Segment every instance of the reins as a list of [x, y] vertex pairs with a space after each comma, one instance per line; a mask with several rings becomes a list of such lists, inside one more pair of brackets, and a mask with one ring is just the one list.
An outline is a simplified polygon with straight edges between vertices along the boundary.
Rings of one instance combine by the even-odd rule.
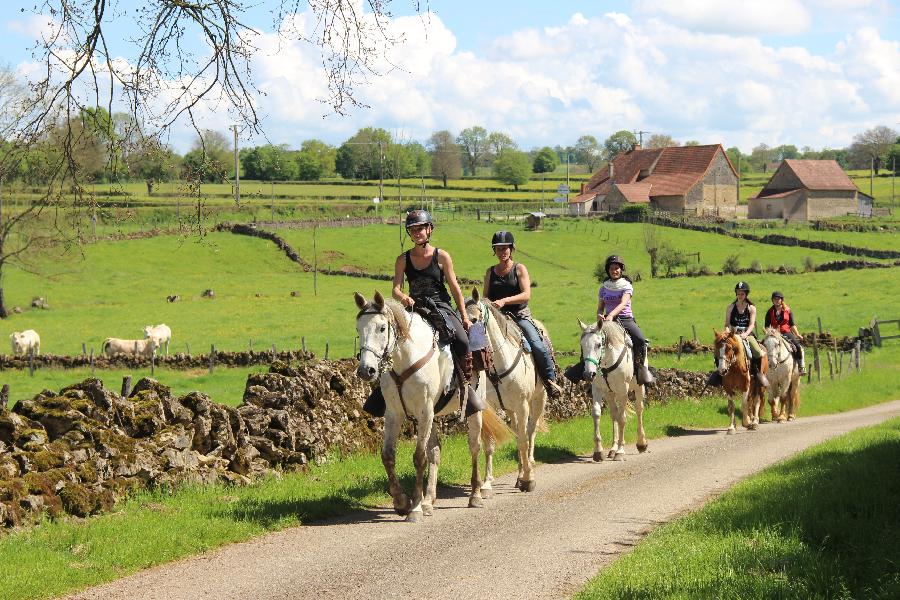
[[[583, 361], [594, 365], [598, 370], [602, 376], [609, 390], [612, 391], [608, 379], [609, 374], [619, 368], [628, 348], [628, 345], [626, 341], [613, 364], [605, 367], [601, 367], [600, 363], [603, 359], [603, 352], [601, 351], [600, 360], [589, 357], [583, 358]], [[607, 335], [602, 331], [602, 327], [598, 327], [594, 331], [600, 334], [603, 341], [602, 344], [606, 348]], [[586, 335], [593, 333], [589, 331], [583, 334], [582, 338]]]
[[[518, 365], [524, 355], [523, 345], [520, 340], [516, 356], [511, 365], [501, 373], [497, 372], [496, 366], [493, 366], [493, 373], [486, 371], [487, 377], [494, 388], [500, 405], [503, 410], [506, 410], [499, 387], [503, 379], [510, 375]], [[471, 300], [465, 305], [478, 305], [482, 313], [482, 319], [484, 323], [486, 333], [490, 319], [490, 311], [484, 302], [480, 300], [477, 302]], [[501, 342], [502, 347], [506, 345], [509, 320], [508, 317], [504, 326], [503, 339]]]

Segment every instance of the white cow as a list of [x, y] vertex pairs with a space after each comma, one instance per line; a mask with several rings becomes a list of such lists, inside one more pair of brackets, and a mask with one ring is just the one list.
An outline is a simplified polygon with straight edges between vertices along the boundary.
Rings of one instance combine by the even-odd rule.
[[133, 356], [142, 356], [146, 358], [151, 358], [159, 345], [157, 338], [150, 338], [139, 340], [130, 340], [114, 338], [107, 338], [103, 343], [100, 350], [111, 357], [117, 354], [123, 354]]
[[13, 332], [10, 336], [12, 350], [13, 354], [28, 354], [33, 351], [36, 355], [40, 354], [40, 337], [36, 331], [32, 330], [26, 330], [22, 332]]
[[165, 345], [165, 354], [168, 355], [169, 345], [172, 335], [171, 329], [166, 324], [161, 324], [154, 326], [148, 325], [143, 328], [145, 338], [155, 338], [157, 341], [159, 346]]

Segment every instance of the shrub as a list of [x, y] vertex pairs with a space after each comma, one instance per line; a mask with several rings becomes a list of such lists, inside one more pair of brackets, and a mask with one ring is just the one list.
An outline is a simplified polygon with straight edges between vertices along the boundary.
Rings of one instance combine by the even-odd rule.
[[754, 259], [751, 263], [749, 268], [751, 272], [756, 273], [761, 273], [762, 271], [762, 267], [760, 261]]
[[806, 256], [804, 260], [803, 267], [804, 272], [814, 272], [816, 269], [816, 264], [810, 256]]
[[673, 247], [667, 243], [660, 244], [657, 254], [658, 263], [661, 267], [665, 268], [667, 276], [671, 274], [673, 270], [681, 266], [687, 266], [687, 257], [683, 252]]
[[727, 257], [722, 267], [722, 271], [727, 274], [737, 274], [740, 269], [740, 256], [737, 254], [732, 254]]
[[638, 222], [645, 221], [649, 213], [649, 207], [645, 204], [627, 204], [618, 211], [616, 220], [627, 222]]
[[713, 270], [707, 265], [706, 264], [702, 264], [701, 266], [700, 264], [700, 274], [705, 276], [712, 275], [714, 274]]

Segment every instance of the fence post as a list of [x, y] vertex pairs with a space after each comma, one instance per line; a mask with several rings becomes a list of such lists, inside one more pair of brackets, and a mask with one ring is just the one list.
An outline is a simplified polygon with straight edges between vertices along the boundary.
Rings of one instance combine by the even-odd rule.
[[817, 377], [817, 381], [821, 381], [820, 363], [819, 359], [818, 346], [818, 336], [814, 335], [813, 341], [814, 359], [814, 367], [816, 371]]
[[215, 363], [215, 352], [216, 352], [214, 344], [211, 346], [208, 363], [208, 370], [211, 375], [214, 371]]
[[302, 336], [301, 339], [301, 344], [302, 350], [305, 354], [306, 352], [306, 347], [305, 336]]
[[692, 329], [693, 341], [696, 342], [698, 341], [697, 338], [696, 328], [694, 324], [691, 325]]
[[683, 342], [683, 336], [680, 335], [679, 338], [677, 353], [677, 358], [679, 362], [681, 359], [682, 350]]
[[855, 348], [855, 363], [856, 371], [859, 372], [860, 370], [860, 363], [861, 341], [856, 339]]
[[86, 347], [86, 343], [82, 342], [82, 356], [84, 357], [87, 353]]
[[325, 346], [325, 350], [324, 359], [327, 360], [328, 360], [329, 356], [329, 342], [326, 340]]
[[875, 346], [880, 348], [882, 345], [879, 326], [877, 319], [873, 319], [874, 323], [872, 328], [873, 342]]
[[190, 360], [191, 354], [191, 352], [189, 343], [186, 342], [185, 344], [186, 346], [186, 350], [187, 356]]
[[250, 338], [249, 341], [249, 352], [252, 353], [253, 351], [253, 345], [252, 338]]
[[34, 349], [30, 347], [29, 354], [29, 373], [32, 378], [34, 375]]
[[834, 378], [834, 368], [831, 351], [826, 348], [826, 352], [828, 360], [830, 378], [833, 382]]
[[7, 410], [8, 401], [9, 397], [9, 389], [10, 389], [8, 384], [3, 384], [2, 388], [0, 388], [0, 412], [3, 412]]
[[155, 351], [154, 351], [151, 356], [151, 375], [155, 375], [155, 365], [156, 355]]
[[837, 362], [838, 364], [838, 348], [836, 338], [832, 337], [834, 352], [835, 360], [835, 364], [837, 371], [839, 377], [840, 377], [841, 371], [838, 367]]
[[132, 381], [132, 375], [127, 375], [123, 377], [121, 389], [121, 396], [126, 397], [130, 396]]
[[90, 351], [89, 358], [89, 362], [92, 378], [95, 374], [94, 361], [94, 354], [93, 347]]

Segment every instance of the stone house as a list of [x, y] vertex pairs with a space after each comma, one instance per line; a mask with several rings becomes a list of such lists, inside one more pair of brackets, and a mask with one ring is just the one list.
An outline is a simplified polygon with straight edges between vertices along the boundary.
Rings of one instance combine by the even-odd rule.
[[617, 212], [626, 203], [647, 204], [654, 209], [684, 214], [713, 214], [732, 218], [736, 214], [738, 177], [721, 144], [697, 146], [670, 147], [659, 149], [643, 149], [638, 146], [627, 152], [618, 155], [583, 184], [580, 193], [569, 201], [569, 215], [583, 215], [599, 212]]
[[782, 219], [790, 221], [804, 221], [843, 216], [850, 214], [871, 214], [871, 197], [861, 192], [835, 160], [785, 159], [764, 188], [754, 197], [748, 199], [748, 217], [754, 219]]

